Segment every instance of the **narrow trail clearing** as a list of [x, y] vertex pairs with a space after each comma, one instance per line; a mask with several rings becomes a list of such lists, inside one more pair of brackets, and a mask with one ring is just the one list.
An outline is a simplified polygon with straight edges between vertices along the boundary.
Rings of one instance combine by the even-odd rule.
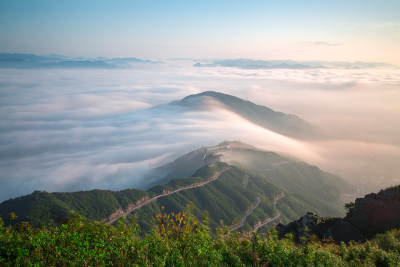
[[248, 216], [250, 216], [258, 206], [261, 202], [261, 200], [258, 196], [257, 198], [257, 202], [253, 205], [251, 206], [249, 210], [236, 225], [232, 226], [231, 225], [230, 231], [233, 231], [243, 226]]
[[118, 220], [119, 218], [127, 216], [127, 215], [136, 210], [162, 197], [177, 193], [183, 190], [186, 190], [203, 186], [219, 178], [221, 174], [230, 169], [231, 168], [227, 168], [225, 169], [217, 172], [207, 180], [203, 182], [200, 182], [180, 187], [178, 189], [171, 191], [165, 191], [160, 195], [156, 196], [152, 198], [148, 198], [141, 201], [135, 205], [130, 206], [127, 210], [119, 212], [119, 213], [113, 216], [113, 215], [103, 220], [106, 224], [111, 224]]
[[[257, 196], [257, 201], [255, 205], [252, 205], [250, 209], [246, 214], [236, 225], [232, 226], [231, 225], [230, 231], [234, 231], [243, 226], [248, 216], [250, 216], [259, 205], [261, 203], [261, 199]], [[272, 219], [270, 217], [263, 221], [262, 222], [258, 222], [254, 227], [253, 231], [257, 232], [259, 228], [280, 218], [281, 215], [279, 211], [276, 211], [275, 215]], [[286, 196], [282, 193], [280, 194], [275, 196], [274, 199], [274, 204], [273, 202], [274, 209], [276, 209], [277, 201]]]
[[249, 179], [249, 175], [246, 174], [245, 177], [245, 179], [243, 183], [243, 187], [247, 187]]
[[[274, 221], [275, 221], [280, 218], [281, 215], [279, 211], [277, 210], [274, 217], [272, 218], [268, 218], [265, 220], [256, 224], [254, 227], [253, 231], [256, 232], [258, 231], [258, 229], [265, 225]], [[276, 209], [276, 207], [277, 201], [284, 197], [285, 197], [284, 193], [278, 194], [280, 195], [275, 196], [274, 201], [274, 209]]]

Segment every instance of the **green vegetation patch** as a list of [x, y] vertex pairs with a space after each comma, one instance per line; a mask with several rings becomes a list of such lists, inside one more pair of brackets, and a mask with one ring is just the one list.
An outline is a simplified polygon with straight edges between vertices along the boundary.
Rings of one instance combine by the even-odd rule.
[[143, 237], [138, 235], [139, 229], [136, 223], [128, 224], [120, 222], [114, 227], [106, 224], [88, 220], [78, 216], [71, 217], [64, 223], [57, 227], [53, 226], [34, 228], [28, 223], [22, 222], [12, 226], [5, 227], [0, 219], [0, 266], [30, 265], [41, 266], [204, 266], [397, 266], [400, 261], [399, 247], [400, 241], [400, 230], [394, 230], [378, 236], [374, 239], [363, 244], [357, 243], [344, 244], [324, 243], [317, 241], [310, 242], [305, 245], [296, 245], [289, 235], [286, 239], [278, 240], [276, 232], [272, 231], [268, 235], [246, 232], [230, 232], [228, 227], [222, 225], [218, 229], [215, 237], [211, 237], [208, 221], [209, 217], [205, 214], [201, 223], [189, 212], [171, 213], [161, 213], [154, 216], [154, 227]]

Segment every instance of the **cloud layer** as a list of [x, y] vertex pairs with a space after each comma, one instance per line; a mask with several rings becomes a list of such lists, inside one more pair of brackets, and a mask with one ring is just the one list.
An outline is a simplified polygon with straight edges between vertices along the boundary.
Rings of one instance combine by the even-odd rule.
[[[400, 153], [400, 91], [400, 75], [394, 71], [365, 69], [357, 70], [331, 69], [281, 70], [254, 70], [220, 67], [193, 68], [191, 61], [172, 61], [168, 64], [121, 70], [0, 70], [0, 184], [0, 201], [30, 193], [34, 190], [59, 191], [72, 191], [98, 188], [115, 190], [131, 187], [143, 188], [149, 181], [143, 181], [143, 175], [150, 170], [198, 147], [216, 144], [224, 140], [240, 140], [265, 149], [282, 152], [296, 156], [340, 174], [350, 179], [364, 174], [366, 169], [362, 164], [375, 164], [377, 171], [368, 177], [368, 182], [375, 182], [374, 177], [383, 177], [381, 182], [390, 183], [399, 175], [398, 160]], [[152, 108], [208, 89], [234, 95], [283, 112], [295, 114], [325, 129], [336, 141], [321, 143], [306, 143], [294, 140], [259, 127], [213, 103], [203, 112], [184, 112], [171, 108]]]

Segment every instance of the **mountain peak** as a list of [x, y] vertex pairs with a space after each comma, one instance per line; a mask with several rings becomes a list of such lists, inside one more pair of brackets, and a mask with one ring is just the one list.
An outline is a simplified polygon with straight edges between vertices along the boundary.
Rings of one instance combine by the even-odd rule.
[[185, 98], [199, 97], [204, 96], [209, 96], [217, 98], [226, 97], [240, 99], [240, 98], [227, 94], [221, 93], [222, 92], [210, 91], [205, 91], [197, 94], [193, 94], [186, 97]]
[[[184, 105], [188, 102], [190, 102], [194, 99], [197, 99], [206, 97], [210, 97], [229, 106], [234, 105], [232, 104], [239, 105], [246, 105], [251, 104], [255, 105], [255, 104], [251, 102], [232, 95], [222, 93], [214, 91], [205, 91], [197, 94], [193, 94], [186, 97], [181, 100], [172, 103], [183, 105]], [[263, 107], [272, 111], [274, 111], [273, 110], [266, 107]]]
[[273, 109], [253, 103], [235, 96], [213, 91], [206, 91], [201, 93], [190, 95], [180, 100], [172, 102], [168, 105], [181, 107], [187, 110], [208, 110], [214, 106], [221, 106], [230, 111], [235, 113], [251, 122], [269, 130], [291, 137], [302, 139], [320, 139], [326, 137], [321, 130], [300, 118], [294, 115], [284, 113], [275, 111]]
[[240, 148], [244, 148], [257, 150], [259, 149], [251, 145], [242, 142], [240, 141], [234, 140], [232, 141], [225, 141], [217, 145], [216, 147], [229, 147]]

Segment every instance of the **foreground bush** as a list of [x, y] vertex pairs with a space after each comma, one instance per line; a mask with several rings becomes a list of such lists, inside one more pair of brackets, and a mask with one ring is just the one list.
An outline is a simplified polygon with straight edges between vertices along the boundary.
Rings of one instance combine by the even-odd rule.
[[315, 241], [305, 245], [296, 245], [289, 235], [287, 239], [278, 240], [276, 232], [273, 231], [267, 236], [250, 233], [229, 232], [229, 227], [221, 226], [215, 237], [210, 237], [207, 215], [201, 224], [193, 218], [184, 212], [177, 214], [160, 214], [155, 217], [155, 225], [152, 231], [143, 237], [138, 236], [139, 229], [136, 224], [127, 225], [121, 222], [115, 227], [87, 220], [78, 216], [72, 217], [64, 224], [59, 227], [50, 226], [39, 228], [33, 228], [27, 223], [21, 223], [11, 227], [4, 227], [0, 220], [0, 266], [16, 265], [59, 266], [209, 266], [375, 266], [399, 266], [400, 258], [399, 252], [400, 236], [400, 230], [393, 230], [384, 235], [380, 235], [370, 242], [362, 244], [337, 245], [333, 243]]

